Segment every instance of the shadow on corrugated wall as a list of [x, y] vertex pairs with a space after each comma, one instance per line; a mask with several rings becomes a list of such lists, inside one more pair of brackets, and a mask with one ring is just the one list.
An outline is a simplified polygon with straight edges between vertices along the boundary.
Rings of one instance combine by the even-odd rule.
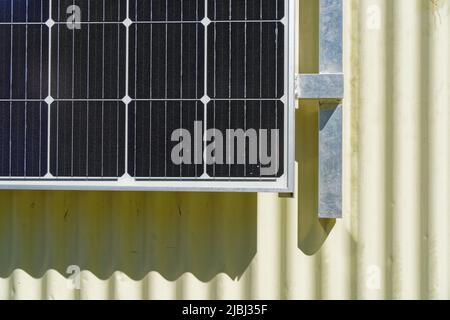
[[168, 280], [174, 281], [185, 273], [191, 273], [202, 281], [209, 281], [219, 273], [224, 273], [233, 279], [239, 278], [247, 268], [256, 253], [256, 238], [257, 200], [255, 194], [208, 194], [101, 192], [0, 192], [0, 277], [8, 278], [15, 269], [22, 269], [34, 278], [42, 278], [47, 270], [53, 269], [64, 275], [68, 266], [76, 265], [102, 279], [109, 279], [115, 271], [121, 271], [134, 280], [142, 280], [150, 271], [156, 271]]
[[[299, 108], [296, 112], [296, 160], [299, 165], [298, 178], [298, 246], [301, 251], [308, 255], [312, 255], [319, 251], [325, 241], [330, 233], [336, 221], [333, 219], [318, 219], [318, 141], [317, 139], [319, 130], [318, 125], [318, 102], [312, 102], [302, 101]], [[319, 12], [318, 1], [312, 0], [304, 0], [299, 3], [299, 11], [301, 14], [299, 24], [299, 67], [300, 73], [319, 73], [319, 33], [318, 26]]]

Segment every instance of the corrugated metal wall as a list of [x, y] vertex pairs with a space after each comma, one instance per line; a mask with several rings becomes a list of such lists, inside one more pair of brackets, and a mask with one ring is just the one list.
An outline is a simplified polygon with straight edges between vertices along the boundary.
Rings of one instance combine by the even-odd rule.
[[[0, 299], [98, 299], [119, 298], [123, 299], [186, 298], [200, 299], [251, 298], [332, 299], [362, 298], [450, 298], [450, 78], [450, 0], [345, 0], [345, 65], [346, 69], [344, 219], [339, 221], [317, 220], [317, 103], [302, 103], [297, 113], [298, 191], [294, 199], [280, 198], [276, 195], [236, 194], [130, 193], [90, 192], [0, 192]], [[302, 72], [317, 72], [317, 29], [311, 28], [317, 21], [316, 0], [300, 0], [302, 41], [299, 49]], [[75, 273], [69, 282], [66, 271], [70, 265], [78, 265], [82, 271], [79, 284]]]

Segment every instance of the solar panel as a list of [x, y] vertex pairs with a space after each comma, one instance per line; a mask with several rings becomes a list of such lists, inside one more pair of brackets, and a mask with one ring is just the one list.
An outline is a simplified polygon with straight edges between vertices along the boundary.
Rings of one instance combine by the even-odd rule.
[[0, 3], [0, 162], [0, 188], [67, 189], [286, 191], [292, 189], [293, 77], [293, 0], [5, 0]]

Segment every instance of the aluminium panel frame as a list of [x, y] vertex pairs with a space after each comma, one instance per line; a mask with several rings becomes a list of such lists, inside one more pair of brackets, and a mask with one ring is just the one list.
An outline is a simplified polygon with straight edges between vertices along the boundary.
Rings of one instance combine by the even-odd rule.
[[[124, 177], [118, 179], [114, 178], [103, 178], [69, 177], [57, 178], [50, 175], [38, 178], [26, 177], [0, 177], [0, 190], [77, 190], [116, 191], [175, 191], [198, 192], [257, 192], [294, 193], [295, 175], [295, 71], [295, 45], [296, 41], [295, 22], [295, 0], [285, 0], [285, 17], [280, 21], [284, 26], [284, 57], [284, 89], [285, 95], [280, 99], [284, 105], [284, 174], [279, 178], [226, 178], [222, 179], [212, 178], [162, 178], [142, 180], [132, 178], [126, 173]], [[207, 0], [206, 1], [205, 13], [207, 14]], [[128, 35], [130, 25], [126, 26]], [[51, 10], [51, 1], [48, 9]], [[130, 14], [127, 10], [127, 19]], [[207, 34], [207, 28], [204, 33]], [[204, 46], [207, 47], [207, 41]]]

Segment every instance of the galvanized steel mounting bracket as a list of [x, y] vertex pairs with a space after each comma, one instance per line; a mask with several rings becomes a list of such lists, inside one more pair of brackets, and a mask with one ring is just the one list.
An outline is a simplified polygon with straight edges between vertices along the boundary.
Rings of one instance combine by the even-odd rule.
[[343, 166], [342, 157], [343, 151], [342, 138], [342, 123], [343, 119], [342, 100], [344, 96], [343, 51], [343, 0], [320, 0], [319, 55], [319, 74], [297, 74], [295, 81], [295, 93], [297, 99], [310, 99], [319, 100], [320, 104], [319, 119], [319, 168], [318, 213], [320, 218], [342, 218], [342, 172]]

